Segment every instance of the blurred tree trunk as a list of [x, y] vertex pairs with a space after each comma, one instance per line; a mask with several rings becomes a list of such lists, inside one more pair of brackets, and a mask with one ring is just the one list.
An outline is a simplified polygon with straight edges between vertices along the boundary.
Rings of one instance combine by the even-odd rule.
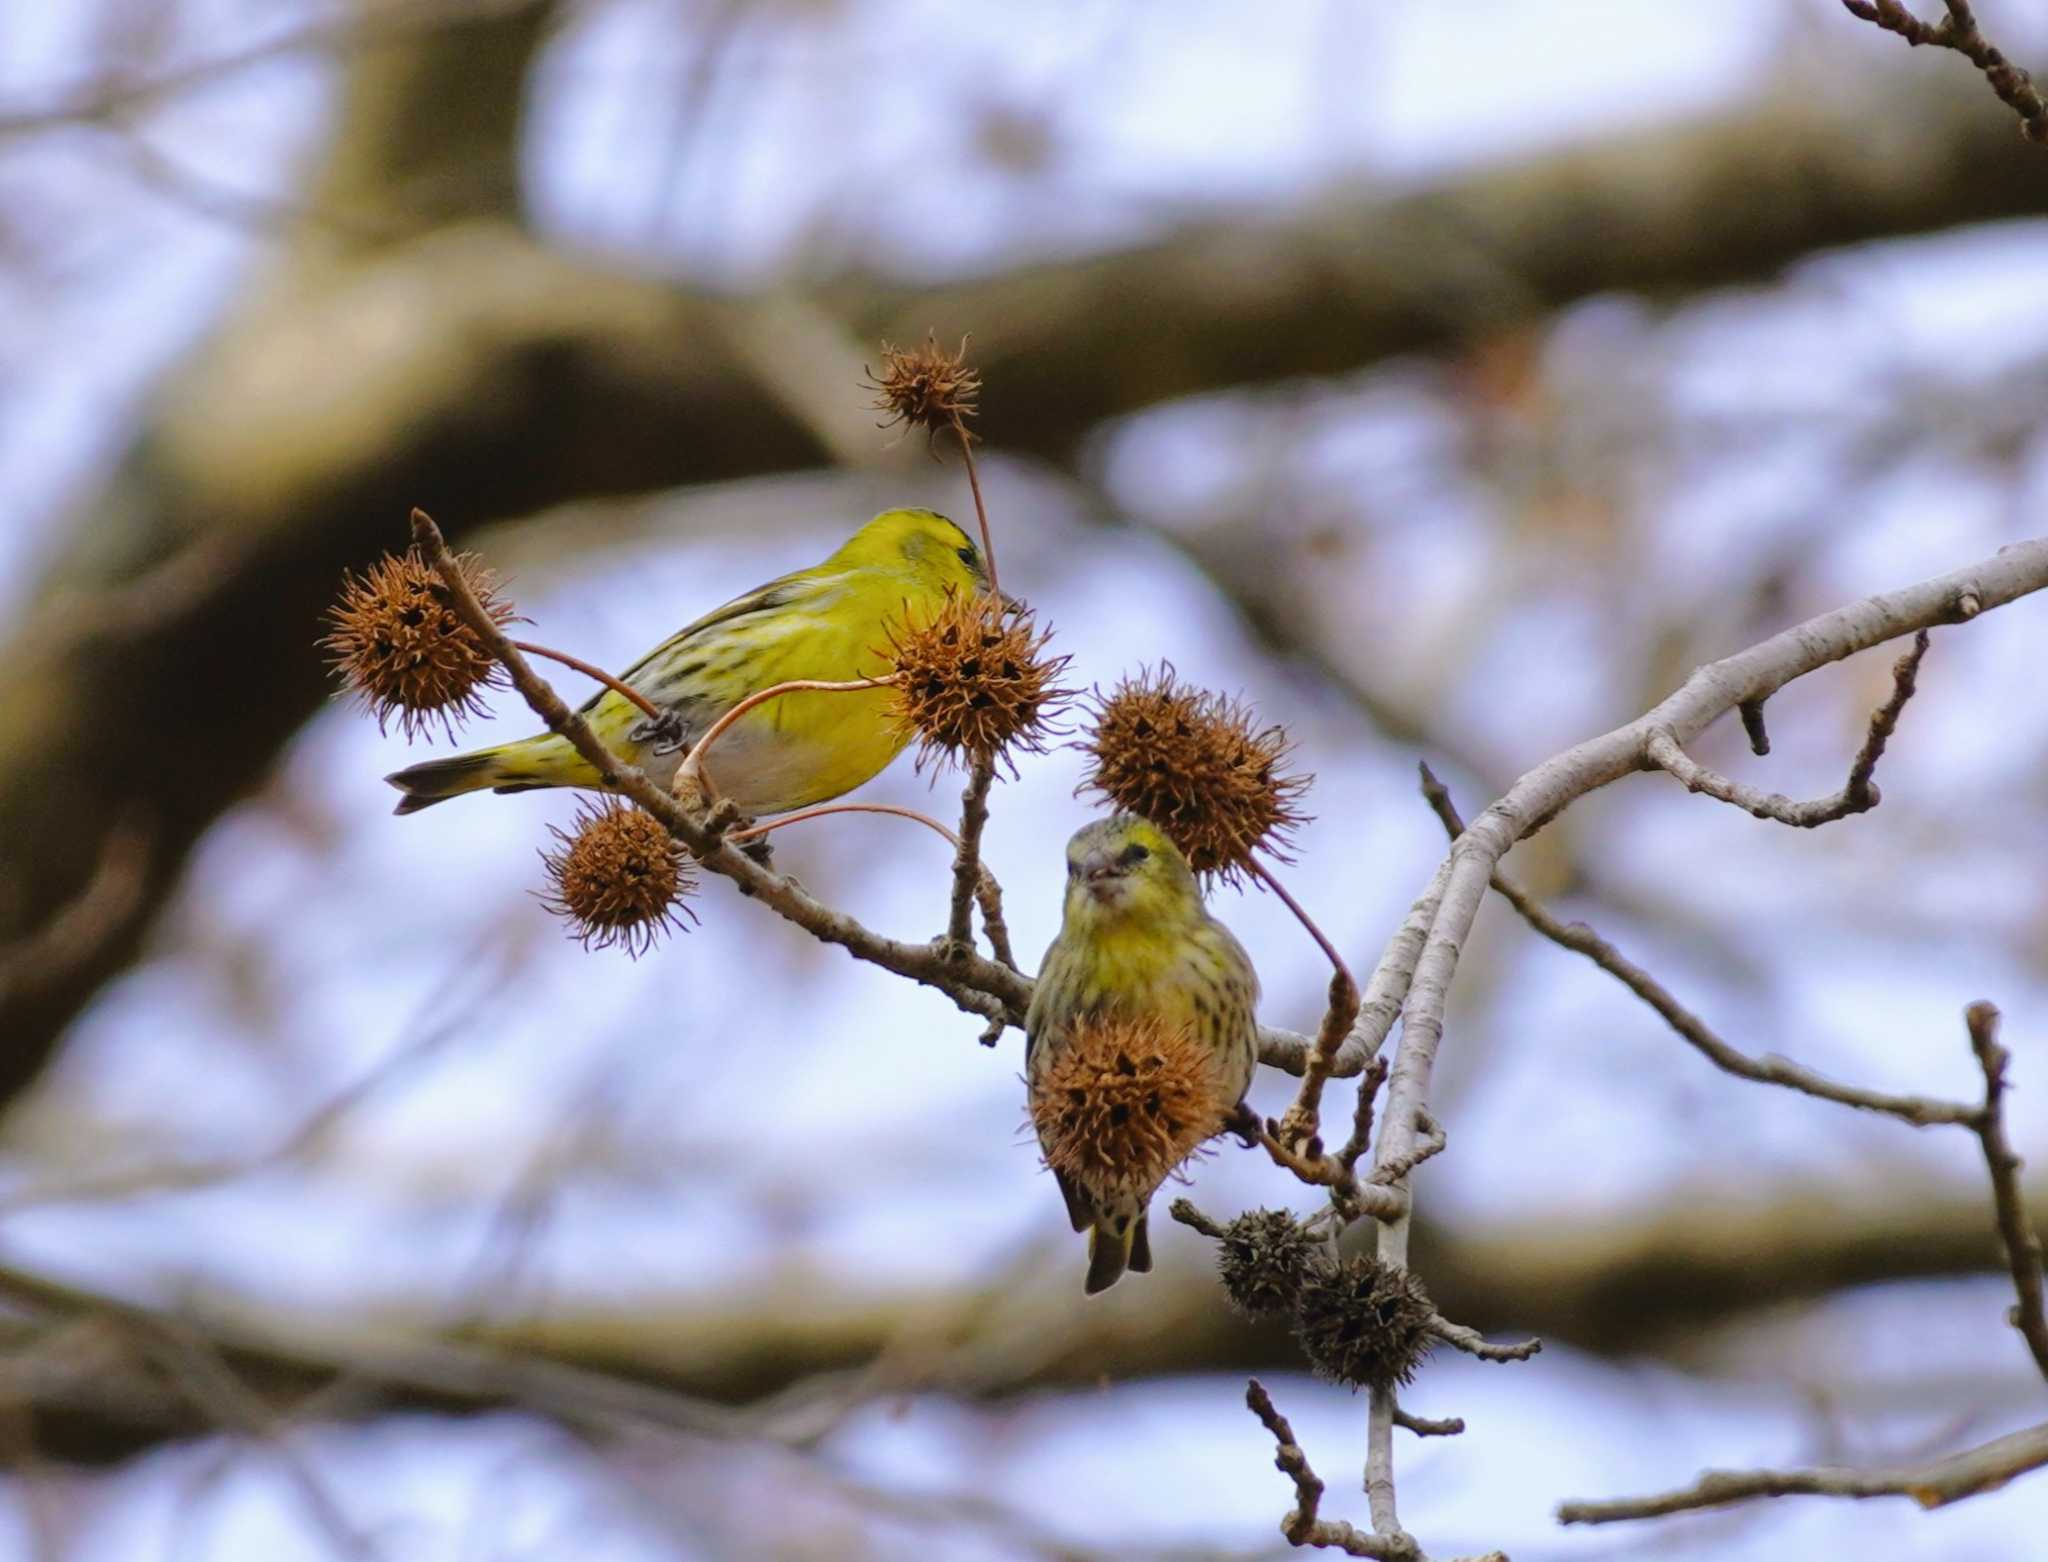
[[[19, 1095], [93, 993], [131, 962], [195, 840], [221, 811], [256, 786], [284, 742], [324, 698], [317, 618], [341, 571], [399, 538], [410, 505], [428, 507], [454, 532], [562, 502], [818, 465], [832, 441], [760, 367], [754, 310], [613, 272], [540, 244], [519, 222], [516, 194], [523, 98], [552, 7], [520, 3], [356, 55], [324, 171], [308, 182], [310, 214], [218, 338], [162, 386], [148, 424], [72, 529], [25, 628], [0, 657], [0, 1066], [0, 1102]], [[1616, 288], [1671, 294], [1770, 274], [1816, 248], [2041, 210], [2039, 159], [1970, 81], [1901, 74], [1882, 122], [1780, 97], [1715, 122], [1638, 134], [1398, 196], [1343, 191], [1292, 217], [1195, 226], [1159, 245], [913, 294], [853, 279], [819, 290], [811, 316], [866, 340], [973, 329], [988, 382], [985, 427], [1006, 447], [1064, 460], [1100, 421], [1173, 397], [1300, 375], [1349, 372], [1394, 353], [1441, 349], [1543, 318], [1565, 302]], [[146, 843], [128, 894], [87, 895], [113, 830]], [[65, 912], [99, 907], [65, 926], [75, 937], [24, 945]]]

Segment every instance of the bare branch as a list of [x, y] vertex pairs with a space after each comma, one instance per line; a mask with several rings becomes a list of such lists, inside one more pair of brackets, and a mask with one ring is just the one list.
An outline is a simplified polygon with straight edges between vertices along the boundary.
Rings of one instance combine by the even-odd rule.
[[1410, 1149], [1401, 1156], [1377, 1165], [1368, 1178], [1370, 1185], [1390, 1186], [1405, 1180], [1413, 1169], [1443, 1151], [1447, 1145], [1447, 1135], [1440, 1123], [1424, 1112], [1417, 1128], [1417, 1135]]
[[[981, 874], [979, 858], [980, 840], [989, 816], [987, 799], [994, 778], [995, 762], [992, 757], [973, 759], [962, 798], [961, 824], [956, 841], [950, 910], [946, 937], [949, 948], [972, 954], [974, 947], [970, 913]], [[1014, 967], [1014, 960], [998, 950], [1002, 962]]]
[[[1829, 797], [1800, 802], [1741, 783], [1696, 763], [1670, 734], [1653, 734], [1646, 751], [1647, 758], [1692, 790], [1740, 808], [1757, 817], [1801, 828], [1812, 828], [1875, 808], [1882, 798], [1871, 778], [1904, 706], [1915, 692], [1918, 666], [1930, 642], [1925, 627], [1916, 634], [1913, 647], [1895, 663], [1893, 692], [1872, 717], [1864, 743], [1856, 756], [1843, 789]], [[1754, 746], [1761, 727], [1761, 699], [1742, 702], [1740, 709], [1757, 712], [1754, 718], [1744, 716]]]
[[1444, 1437], [1462, 1434], [1466, 1428], [1466, 1422], [1458, 1416], [1438, 1419], [1415, 1416], [1395, 1405], [1393, 1412], [1393, 1422], [1395, 1426], [1409, 1431], [1417, 1436], [1430, 1437]]
[[1296, 1504], [1281, 1520], [1280, 1531], [1293, 1546], [1316, 1546], [1382, 1562], [1424, 1562], [1415, 1540], [1401, 1531], [1385, 1534], [1362, 1531], [1347, 1522], [1319, 1518], [1319, 1504], [1326, 1487], [1314, 1473], [1289, 1424], [1258, 1379], [1250, 1379], [1245, 1402], [1276, 1441], [1275, 1465], [1296, 1485]]
[[1498, 1344], [1487, 1341], [1478, 1331], [1439, 1316], [1430, 1327], [1430, 1332], [1460, 1351], [1489, 1362], [1517, 1362], [1529, 1359], [1542, 1351], [1541, 1339], [1532, 1338], [1511, 1344]]
[[1924, 1508], [1934, 1508], [2000, 1488], [2020, 1474], [2048, 1465], [2048, 1422], [1923, 1465], [1888, 1469], [1860, 1470], [1827, 1467], [1799, 1470], [1709, 1471], [1690, 1487], [1645, 1498], [1563, 1502], [1556, 1515], [1563, 1524], [1598, 1524], [1656, 1517], [1763, 1497], [1803, 1495], [1855, 1498], [1909, 1496]]
[[1930, 44], [1962, 53], [1985, 77], [1995, 94], [2019, 115], [2023, 135], [2037, 143], [2048, 143], [2048, 103], [2034, 86], [2027, 72], [2011, 64], [1981, 33], [1968, 0], [1945, 0], [1947, 14], [1939, 24], [1926, 24], [1904, 8], [1898, 0], [1842, 0], [1848, 13], [1904, 38], [1912, 46]]
[[[2048, 586], [2048, 538], [2008, 546], [1992, 558], [1953, 573], [1828, 612], [1693, 673], [1680, 689], [1638, 719], [1559, 753], [1525, 773], [1454, 840], [1443, 869], [1448, 871], [1403, 1003], [1401, 1038], [1391, 1070], [1383, 1125], [1375, 1150], [1376, 1167], [1409, 1166], [1425, 1117], [1434, 1062], [1443, 1039], [1448, 991], [1482, 900], [1504, 854], [1575, 800], [1658, 761], [1659, 747], [1676, 752], [1714, 720], [1746, 704], [1759, 704], [1788, 682], [1876, 644], [1944, 622], [1955, 622]], [[1374, 1394], [1368, 1430], [1367, 1485], [1377, 1527], [1390, 1529], [1393, 1512], [1391, 1396]], [[1414, 1207], [1412, 1194], [1407, 1211], [1378, 1232], [1378, 1258], [1387, 1265], [1406, 1265]]]
[[1328, 1078], [1356, 1075], [1375, 1059], [1401, 1010], [1416, 963], [1448, 875], [1448, 864], [1443, 865], [1389, 940], [1360, 1000], [1356, 1017], [1338, 1048], [1325, 1049], [1326, 1034], [1319, 1034], [1316, 1044], [1303, 1049], [1301, 1066], [1286, 1069], [1302, 1077], [1302, 1085], [1282, 1121], [1281, 1138], [1297, 1143], [1313, 1135], [1318, 1125], [1322, 1092]]
[[[1915, 1126], [1975, 1123], [1979, 1108], [1927, 1097], [1889, 1094], [1839, 1083], [1776, 1054], [1754, 1059], [1726, 1042], [1681, 1004], [1658, 981], [1583, 922], [1562, 923], [1515, 882], [1496, 872], [1490, 879], [1491, 888], [1505, 899], [1536, 932], [1565, 948], [1585, 956], [1649, 1005], [1674, 1031], [1720, 1069], [1749, 1081], [1779, 1086], [1844, 1105], [1894, 1116]], [[1455, 805], [1446, 789], [1425, 763], [1420, 767], [1423, 794], [1454, 839], [1464, 830]]]
[[1369, 1147], [1374, 1106], [1387, 1075], [1389, 1066], [1385, 1057], [1375, 1057], [1367, 1068], [1359, 1083], [1351, 1135], [1338, 1154], [1338, 1160], [1348, 1168], [1353, 1168]]
[[1321, 1139], [1313, 1137], [1298, 1147], [1275, 1135], [1272, 1128], [1261, 1124], [1257, 1140], [1275, 1163], [1309, 1185], [1330, 1189], [1332, 1201], [1344, 1222], [1367, 1216], [1386, 1223], [1400, 1217], [1407, 1209], [1406, 1191], [1357, 1179], [1351, 1163], [1324, 1154]]
[[114, 823], [102, 840], [97, 863], [82, 891], [30, 935], [0, 946], [0, 1000], [60, 980], [67, 973], [89, 961], [95, 952], [127, 929], [141, 904], [151, 851], [150, 833], [132, 818]]
[[2044, 1377], [2048, 1377], [2048, 1308], [2044, 1308], [2043, 1247], [2026, 1210], [2018, 1177], [2023, 1164], [2011, 1147], [2004, 1128], [2002, 1105], [2010, 1053], [1998, 1042], [1999, 1011], [1993, 1004], [1980, 1001], [1967, 1006], [1965, 1018], [1971, 1044], [1985, 1078], [1985, 1103], [1974, 1126], [1982, 1144], [1993, 1189], [1998, 1229], [2005, 1247], [2019, 1299], [2010, 1320], [2021, 1333]]

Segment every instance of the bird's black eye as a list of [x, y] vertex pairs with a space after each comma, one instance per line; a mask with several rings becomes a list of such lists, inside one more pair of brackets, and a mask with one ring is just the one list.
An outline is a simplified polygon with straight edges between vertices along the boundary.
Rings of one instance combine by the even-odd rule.
[[1078, 863], [1070, 859], [1067, 864], [1067, 877], [1072, 878], [1078, 876], [1080, 871], [1080, 867]]
[[1145, 860], [1150, 854], [1148, 848], [1141, 844], [1133, 843], [1125, 848], [1118, 859], [1122, 866], [1132, 866]]
[[970, 544], [956, 550], [960, 560], [971, 569], [978, 566], [978, 558], [975, 548]]

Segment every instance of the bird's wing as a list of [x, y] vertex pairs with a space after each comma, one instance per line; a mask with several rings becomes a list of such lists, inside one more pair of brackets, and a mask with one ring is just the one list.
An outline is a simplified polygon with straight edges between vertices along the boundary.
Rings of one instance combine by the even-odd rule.
[[1212, 917], [1212, 922], [1220, 934], [1223, 945], [1241, 972], [1248, 986], [1252, 1009], [1256, 1012], [1256, 1006], [1261, 994], [1261, 988], [1255, 965], [1241, 943], [1227, 926]]
[[[780, 577], [723, 604], [690, 623], [644, 654], [619, 675], [621, 681], [631, 684], [642, 670], [675, 647], [714, 628], [754, 614], [777, 610], [800, 598], [812, 584], [806, 577], [810, 572], [800, 571]], [[610, 689], [601, 689], [579, 706], [579, 714], [588, 715], [602, 700], [618, 697]]]

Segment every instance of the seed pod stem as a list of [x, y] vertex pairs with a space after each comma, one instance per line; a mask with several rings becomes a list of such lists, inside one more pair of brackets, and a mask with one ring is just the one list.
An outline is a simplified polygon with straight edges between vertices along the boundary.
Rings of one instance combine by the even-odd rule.
[[959, 440], [977, 516], [990, 595], [1000, 600], [1001, 595], [991, 533], [972, 447], [972, 438], [963, 421], [960, 412], [955, 410], [951, 425]]
[[851, 692], [893, 685], [897, 680], [892, 676], [842, 681], [816, 680], [792, 680], [756, 691], [741, 700], [721, 715], [694, 744], [677, 770], [677, 782], [682, 783], [686, 778], [701, 784], [705, 782], [702, 766], [705, 753], [730, 727], [761, 704], [791, 692]]
[[866, 803], [835, 803], [815, 806], [752, 825], [726, 837], [736, 843], [760, 837], [785, 826], [835, 814], [852, 813], [886, 814], [919, 822], [941, 835], [957, 848], [960, 839], [950, 828], [934, 818], [918, 811], [893, 805]]
[[595, 665], [575, 656], [537, 643], [513, 639], [510, 644], [523, 653], [548, 659], [569, 667], [618, 693], [635, 705], [652, 720], [660, 721], [664, 714], [647, 696]]

